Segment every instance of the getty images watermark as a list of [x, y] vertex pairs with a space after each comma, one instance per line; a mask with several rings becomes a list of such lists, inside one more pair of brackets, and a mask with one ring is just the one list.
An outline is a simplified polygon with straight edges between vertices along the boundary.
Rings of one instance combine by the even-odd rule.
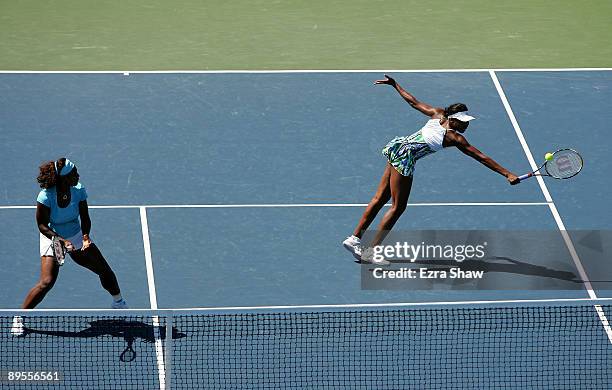
[[407, 260], [411, 262], [415, 262], [419, 260], [436, 259], [455, 260], [453, 261], [462, 262], [467, 259], [483, 259], [486, 254], [485, 250], [487, 246], [487, 242], [475, 245], [457, 245], [427, 244], [423, 241], [416, 245], [405, 241], [403, 242], [397, 242], [391, 245], [380, 245], [372, 247], [373, 257], [374, 261], [381, 261], [386, 259]]
[[612, 289], [612, 268], [607, 243], [612, 243], [612, 234], [608, 231], [574, 231], [568, 232], [573, 239], [578, 254], [584, 257], [582, 264], [586, 270], [586, 275], [581, 275], [562, 235], [558, 230], [540, 231], [442, 230], [421, 230], [417, 231], [389, 231], [380, 245], [370, 245], [379, 236], [377, 231], [366, 232], [362, 238], [363, 251], [361, 265], [361, 289], [374, 290], [578, 290], [583, 289], [586, 281], [603, 289]]
[[[417, 245], [406, 241], [395, 243], [391, 245], [380, 245], [372, 247], [372, 265], [385, 261], [408, 262], [413, 263], [431, 261], [453, 261], [460, 263], [466, 260], [480, 260], [486, 258], [487, 241], [480, 244], [454, 245], [428, 244], [423, 241]], [[470, 279], [481, 278], [485, 275], [483, 270], [463, 270], [459, 267], [451, 267], [447, 269], [439, 269], [424, 267], [413, 268], [403, 267], [396, 269], [388, 269], [381, 267], [377, 267], [372, 270], [372, 277], [376, 279]]]

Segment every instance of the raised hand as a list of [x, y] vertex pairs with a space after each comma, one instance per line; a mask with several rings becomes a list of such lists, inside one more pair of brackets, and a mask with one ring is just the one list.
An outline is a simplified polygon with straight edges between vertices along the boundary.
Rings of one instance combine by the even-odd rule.
[[385, 74], [385, 79], [383, 80], [378, 80], [374, 81], [374, 84], [385, 84], [389, 85], [394, 86], [396, 85], [396, 81], [392, 78]]

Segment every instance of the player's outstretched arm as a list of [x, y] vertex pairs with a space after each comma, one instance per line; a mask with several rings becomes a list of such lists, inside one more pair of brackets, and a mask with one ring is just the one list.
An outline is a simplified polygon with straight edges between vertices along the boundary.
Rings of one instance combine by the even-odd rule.
[[394, 79], [389, 76], [385, 74], [385, 79], [381, 80], [376, 80], [373, 84], [385, 84], [394, 87], [401, 97], [415, 109], [432, 118], [441, 118], [444, 113], [444, 109], [432, 106], [425, 103], [421, 102], [415, 97], [407, 91], [402, 88]]
[[518, 184], [520, 182], [517, 176], [499, 164], [494, 160], [469, 143], [464, 136], [455, 132], [447, 132], [446, 138], [450, 140], [450, 146], [456, 146], [460, 151], [486, 166], [492, 170], [502, 175], [507, 178], [508, 182], [512, 185]]

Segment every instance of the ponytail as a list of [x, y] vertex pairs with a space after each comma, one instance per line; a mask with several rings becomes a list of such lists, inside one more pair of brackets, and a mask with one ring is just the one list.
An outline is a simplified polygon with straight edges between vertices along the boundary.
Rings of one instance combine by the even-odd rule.
[[39, 170], [39, 174], [37, 180], [41, 188], [46, 189], [50, 188], [56, 185], [59, 175], [59, 173], [64, 166], [66, 159], [61, 157], [58, 161], [47, 161], [40, 165]]

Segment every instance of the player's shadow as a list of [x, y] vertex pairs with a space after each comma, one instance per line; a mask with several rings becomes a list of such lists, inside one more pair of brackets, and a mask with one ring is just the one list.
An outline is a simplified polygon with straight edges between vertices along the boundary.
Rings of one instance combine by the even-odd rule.
[[[133, 348], [134, 342], [139, 339], [147, 343], [154, 343], [160, 340], [165, 340], [166, 336], [166, 326], [156, 326], [139, 321], [119, 319], [109, 319], [93, 320], [88, 322], [89, 326], [81, 330], [75, 331], [51, 330], [36, 329], [27, 326], [28, 317], [24, 317], [24, 334], [20, 337], [25, 337], [30, 334], [35, 334], [58, 337], [81, 338], [95, 338], [105, 336], [110, 336], [116, 338], [122, 338], [126, 343], [126, 347], [119, 357], [121, 361], [127, 362], [132, 361], [136, 358], [136, 352]], [[176, 327], [172, 327], [172, 339], [180, 339], [188, 336], [184, 333], [180, 332]], [[60, 320], [58, 319], [58, 325], [61, 326]], [[29, 317], [33, 319], [37, 317]]]

